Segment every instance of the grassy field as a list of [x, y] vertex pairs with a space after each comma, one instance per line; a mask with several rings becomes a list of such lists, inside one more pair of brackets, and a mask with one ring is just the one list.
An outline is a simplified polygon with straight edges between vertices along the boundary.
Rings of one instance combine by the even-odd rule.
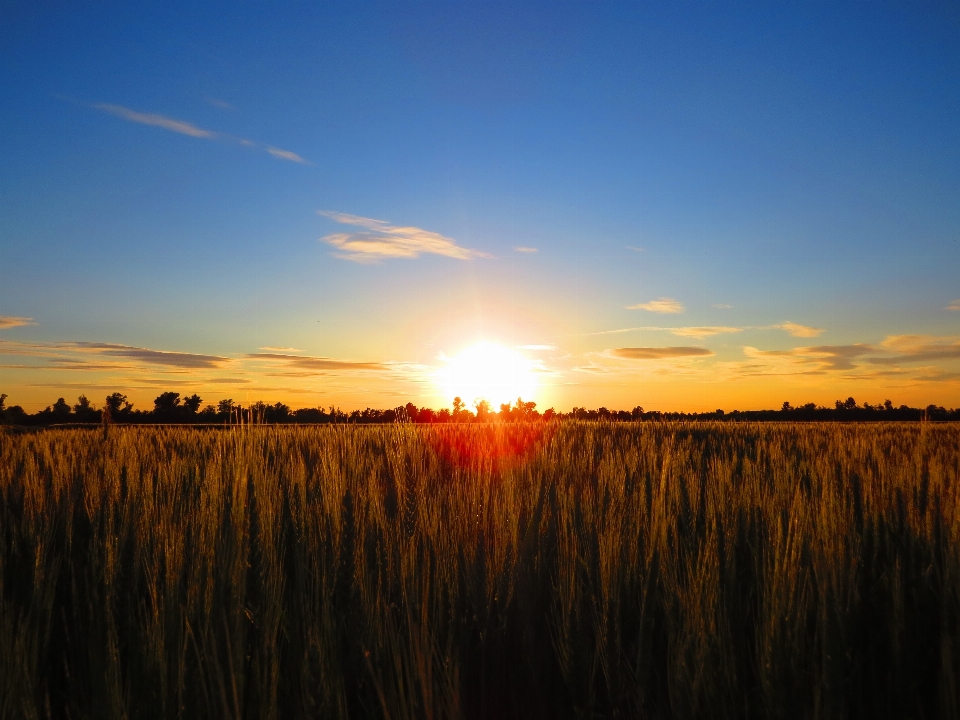
[[258, 427], [230, 430], [176, 428], [44, 431], [0, 436], [0, 718], [455, 718], [958, 717], [960, 709], [960, 426], [925, 424], [593, 424], [566, 422], [551, 425]]

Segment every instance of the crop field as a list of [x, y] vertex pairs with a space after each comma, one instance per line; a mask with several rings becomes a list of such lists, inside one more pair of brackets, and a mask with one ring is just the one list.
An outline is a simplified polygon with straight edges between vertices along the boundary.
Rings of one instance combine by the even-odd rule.
[[286, 427], [77, 429], [0, 433], [0, 718], [794, 718], [948, 718], [960, 714], [960, 426], [930, 424], [564, 423]]

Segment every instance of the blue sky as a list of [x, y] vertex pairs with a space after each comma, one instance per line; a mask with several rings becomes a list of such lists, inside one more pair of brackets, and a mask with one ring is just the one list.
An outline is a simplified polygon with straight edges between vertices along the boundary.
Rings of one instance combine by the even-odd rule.
[[[0, 389], [31, 410], [83, 392], [95, 399], [117, 388], [147, 407], [161, 389], [197, 391], [207, 399], [282, 400], [293, 405], [391, 406], [397, 400], [448, 405], [432, 374], [465, 347], [483, 340], [521, 348], [540, 372], [539, 404], [671, 408], [760, 407], [854, 396], [861, 400], [960, 405], [960, 311], [947, 310], [960, 298], [960, 15], [956, 4], [704, 3], [303, 5], [51, 5], [7, 3], [0, 12], [0, 318]], [[650, 302], [676, 300], [672, 313]]]

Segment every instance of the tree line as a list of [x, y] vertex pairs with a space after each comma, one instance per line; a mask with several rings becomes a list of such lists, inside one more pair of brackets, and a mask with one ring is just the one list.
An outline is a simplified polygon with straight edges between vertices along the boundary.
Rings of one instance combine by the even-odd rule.
[[836, 401], [832, 408], [809, 403], [794, 407], [790, 402], [784, 402], [779, 410], [716, 411], [699, 413], [648, 411], [638, 405], [631, 410], [590, 409], [575, 406], [568, 414], [550, 408], [540, 413], [535, 403], [518, 398], [515, 403], [504, 403], [496, 410], [485, 400], [477, 400], [471, 410], [458, 396], [451, 407], [435, 410], [410, 403], [390, 409], [369, 408], [347, 412], [335, 406], [293, 409], [283, 403], [268, 404], [260, 400], [245, 407], [229, 398], [202, 407], [202, 398], [195, 393], [187, 397], [169, 390], [155, 398], [153, 410], [138, 409], [120, 392], [109, 394], [99, 408], [82, 394], [72, 406], [62, 397], [41, 411], [31, 414], [18, 405], [6, 406], [7, 394], [0, 394], [0, 425], [45, 426], [65, 424], [314, 424], [337, 423], [341, 424], [533, 422], [567, 418], [588, 421], [611, 421], [615, 422], [716, 420], [723, 421], [960, 421], [960, 408], [950, 410], [933, 404], [921, 409], [904, 405], [896, 406], [889, 400], [873, 405], [867, 402], [860, 405], [852, 397]]

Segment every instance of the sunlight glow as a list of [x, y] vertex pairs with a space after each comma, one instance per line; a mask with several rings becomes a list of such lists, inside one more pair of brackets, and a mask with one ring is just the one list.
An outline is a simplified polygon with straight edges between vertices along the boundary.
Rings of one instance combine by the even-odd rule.
[[454, 357], [447, 360], [447, 364], [438, 371], [437, 382], [445, 397], [451, 400], [458, 395], [471, 409], [477, 400], [484, 399], [488, 401], [495, 412], [502, 403], [513, 403], [519, 398], [529, 401], [534, 399], [538, 384], [533, 362], [517, 351], [493, 343], [481, 342], [470, 347]]

